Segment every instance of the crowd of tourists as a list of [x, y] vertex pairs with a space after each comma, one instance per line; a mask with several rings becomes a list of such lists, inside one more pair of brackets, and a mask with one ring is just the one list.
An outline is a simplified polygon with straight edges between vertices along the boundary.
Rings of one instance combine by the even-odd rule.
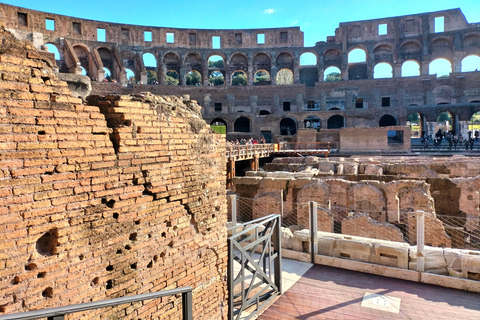
[[232, 145], [230, 146], [237, 145], [255, 145], [261, 143], [259, 144], [264, 144], [266, 143], [264, 138], [263, 137], [259, 140], [258, 140], [251, 138], [247, 139], [243, 138], [239, 140], [240, 139], [236, 139], [231, 141], [227, 141], [227, 145]]
[[474, 144], [478, 140], [480, 136], [480, 132], [477, 130], [468, 132], [468, 137], [463, 137], [461, 133], [457, 135], [454, 131], [443, 131], [439, 128], [434, 137], [430, 134], [426, 135], [425, 131], [422, 131], [421, 139], [424, 149], [428, 149], [431, 144], [434, 148], [439, 149], [442, 145], [442, 142], [445, 141], [448, 146], [448, 150], [457, 150], [457, 145], [460, 151], [463, 147], [467, 150], [473, 150]]

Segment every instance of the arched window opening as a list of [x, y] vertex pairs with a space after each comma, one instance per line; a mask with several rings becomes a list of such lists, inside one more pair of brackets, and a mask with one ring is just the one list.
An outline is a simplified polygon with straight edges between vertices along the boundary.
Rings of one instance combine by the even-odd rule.
[[403, 63], [401, 69], [401, 76], [403, 77], [420, 76], [420, 65], [417, 61], [413, 60], [409, 60], [404, 62]]
[[86, 76], [87, 74], [87, 72], [83, 66], [79, 67], [81, 68], [81, 75], [82, 75]]
[[209, 57], [208, 62], [208, 68], [211, 69], [223, 69], [224, 67], [224, 61], [222, 57], [218, 55], [213, 55]]
[[105, 77], [104, 81], [107, 82], [113, 81], [112, 80], [111, 72], [108, 68], [104, 67], [103, 68], [103, 69], [105, 73]]
[[280, 135], [295, 135], [296, 133], [297, 128], [296, 124], [294, 120], [290, 118], [285, 118], [280, 121]]
[[462, 60], [461, 65], [461, 72], [467, 72], [480, 71], [480, 57], [476, 55], [469, 55]]
[[334, 66], [329, 66], [331, 67], [326, 68], [324, 72], [324, 81], [326, 82], [330, 82], [341, 81], [341, 73], [340, 69]]
[[393, 71], [392, 67], [389, 63], [383, 62], [376, 64], [374, 68], [374, 73], [373, 77], [376, 79], [385, 78], [392, 78], [393, 76]]
[[449, 75], [452, 71], [452, 66], [451, 62], [446, 59], [442, 58], [440, 58], [433, 60], [429, 65], [429, 74], [431, 75], [435, 75], [438, 77], [448, 77]]
[[317, 64], [317, 57], [314, 53], [308, 52], [304, 53], [300, 56], [300, 66], [316, 66]]
[[61, 59], [60, 53], [58, 49], [54, 44], [49, 43], [45, 44], [45, 45], [48, 50], [48, 52], [53, 53], [54, 53], [55, 59], [57, 61]]
[[266, 85], [270, 84], [270, 74], [266, 71], [264, 70], [260, 70], [256, 72], [254, 76], [254, 85]]
[[453, 118], [450, 112], [444, 111], [446, 112], [441, 112], [437, 117], [435, 129], [435, 133], [439, 134], [439, 129], [441, 134], [442, 133], [448, 132], [452, 130]]
[[387, 115], [389, 114], [382, 116], [380, 120], [379, 121], [379, 127], [394, 126], [398, 125], [397, 124], [397, 120], [391, 115]]
[[321, 128], [321, 122], [320, 118], [313, 116], [308, 116], [304, 121], [304, 128], [319, 129]]
[[216, 71], [211, 72], [209, 78], [209, 85], [214, 86], [222, 86], [225, 84], [225, 80], [224, 76], [222, 72], [216, 70]]
[[157, 66], [157, 64], [155, 56], [151, 53], [145, 53], [144, 55], [143, 53], [143, 58], [144, 66], [145, 66], [147, 70], [155, 70]]
[[177, 72], [173, 70], [168, 70], [166, 74], [166, 84], [169, 85], [178, 85], [179, 83], [179, 76]]
[[348, 63], [365, 63], [366, 61], [366, 54], [365, 50], [359, 48], [355, 48], [348, 53]]
[[156, 72], [152, 70], [148, 70], [147, 73], [147, 84], [158, 84], [158, 81]]
[[189, 86], [201, 86], [201, 76], [199, 72], [197, 71], [191, 71], [187, 73], [186, 80], [186, 85]]
[[125, 68], [126, 74], [126, 78], [128, 83], [136, 83], [135, 75], [133, 71], [131, 69], [127, 68]]
[[417, 138], [421, 137], [421, 133], [423, 129], [422, 126], [422, 121], [421, 117], [419, 113], [412, 113], [407, 117], [406, 124], [410, 128], [411, 132], [411, 137], [413, 138]]
[[220, 134], [226, 134], [227, 130], [227, 123], [222, 119], [214, 119], [211, 123], [210, 125], [213, 131]]
[[85, 71], [85, 75], [92, 76], [92, 80], [95, 80], [92, 75], [89, 74], [90, 71], [89, 66], [90, 54], [86, 48], [82, 46], [78, 45], [77, 45], [73, 47], [75, 54], [78, 58], [81, 64], [81, 66]]
[[234, 86], [238, 86], [247, 85], [247, 74], [243, 71], [236, 71], [232, 74], [231, 81], [231, 85]]
[[327, 120], [327, 128], [330, 129], [337, 129], [345, 127], [345, 120], [343, 116], [339, 115], [334, 115]]
[[277, 73], [276, 80], [277, 85], [286, 85], [293, 84], [293, 72], [289, 69], [282, 69]]
[[271, 113], [267, 110], [260, 110], [259, 115], [270, 115]]
[[250, 121], [248, 118], [244, 117], [241, 117], [237, 119], [234, 124], [234, 131], [237, 132], [250, 132]]

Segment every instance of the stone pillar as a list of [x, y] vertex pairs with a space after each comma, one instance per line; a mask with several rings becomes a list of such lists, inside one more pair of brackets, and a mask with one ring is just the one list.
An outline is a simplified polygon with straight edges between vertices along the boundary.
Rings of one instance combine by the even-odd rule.
[[417, 271], [420, 272], [425, 272], [424, 257], [424, 244], [425, 228], [424, 221], [425, 217], [425, 213], [422, 211], [418, 211], [416, 212], [417, 222]]

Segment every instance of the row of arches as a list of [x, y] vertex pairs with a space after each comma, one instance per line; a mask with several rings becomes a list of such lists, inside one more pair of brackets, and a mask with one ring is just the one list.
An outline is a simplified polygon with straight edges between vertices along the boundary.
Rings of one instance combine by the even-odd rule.
[[[480, 70], [480, 35], [468, 35], [463, 40], [464, 53], [460, 56], [454, 53], [451, 41], [445, 38], [437, 39], [430, 43], [428, 61], [424, 59], [422, 47], [416, 40], [409, 41], [401, 45], [399, 54], [394, 53], [394, 48], [389, 44], [378, 44], [370, 52], [361, 44], [356, 45], [349, 50], [346, 56], [338, 49], [327, 49], [321, 54], [312, 49], [301, 52], [281, 52], [275, 55], [265, 52], [258, 52], [252, 55], [237, 52], [228, 56], [221, 52], [214, 52], [206, 57], [199, 53], [191, 52], [182, 56], [176, 52], [168, 52], [160, 56], [155, 52], [146, 52], [142, 54], [131, 52], [114, 52], [116, 48], [100, 47], [91, 50], [83, 44], [73, 44], [73, 52], [80, 62], [82, 73], [94, 78], [101, 79], [100, 73], [118, 81], [127, 82], [157, 83], [171, 85], [256, 85], [305, 83], [306, 72], [313, 76], [312, 81], [333, 81], [363, 79], [372, 78], [383, 78], [417, 76], [427, 73], [445, 76], [452, 72], [468, 72]], [[67, 68], [69, 61], [68, 54], [64, 55], [63, 50], [53, 43], [48, 43], [49, 51], [54, 52], [63, 72], [73, 72]], [[315, 73], [299, 70], [306, 67], [316, 68]], [[95, 71], [99, 59], [103, 68]]]

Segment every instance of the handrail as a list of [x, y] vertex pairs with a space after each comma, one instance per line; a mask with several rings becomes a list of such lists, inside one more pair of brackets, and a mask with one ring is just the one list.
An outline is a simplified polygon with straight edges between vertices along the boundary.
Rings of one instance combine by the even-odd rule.
[[58, 317], [54, 319], [63, 319], [63, 316], [67, 314], [107, 307], [163, 297], [178, 294], [182, 294], [182, 300], [183, 320], [192, 320], [192, 287], [183, 287], [180, 288], [155, 292], [106, 300], [85, 303], [59, 307], [14, 314], [0, 315], [0, 320], [30, 320], [48, 317]]

